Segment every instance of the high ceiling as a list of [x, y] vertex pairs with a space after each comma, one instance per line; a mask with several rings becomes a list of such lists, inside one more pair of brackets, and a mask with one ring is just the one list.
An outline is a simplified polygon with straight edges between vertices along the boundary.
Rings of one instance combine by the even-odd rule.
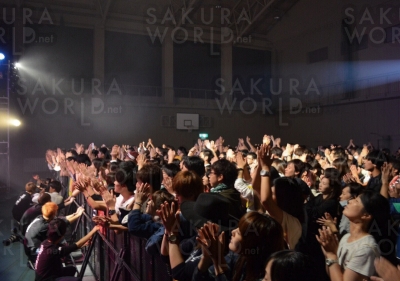
[[131, 0], [0, 0], [3, 5], [25, 7], [37, 10], [46, 8], [55, 19], [55, 24], [61, 24], [91, 28], [96, 24], [101, 24], [107, 29], [125, 32], [145, 32], [147, 25], [179, 27], [191, 28], [198, 27], [209, 29], [229, 28], [234, 33], [234, 38], [251, 35], [258, 38], [266, 38], [267, 33], [284, 18], [286, 14], [299, 0], [166, 0], [143, 0], [139, 1]]

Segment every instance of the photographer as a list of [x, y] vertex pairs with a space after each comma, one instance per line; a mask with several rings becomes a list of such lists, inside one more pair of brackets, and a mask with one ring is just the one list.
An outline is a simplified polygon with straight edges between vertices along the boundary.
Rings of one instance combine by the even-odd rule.
[[[60, 206], [61, 202], [62, 204], [64, 200], [63, 197], [58, 193], [62, 190], [62, 186], [60, 182], [55, 180], [52, 180], [47, 186], [42, 184], [40, 186], [45, 189], [45, 192], [49, 194], [51, 197], [51, 201], [55, 203]], [[33, 203], [38, 203], [39, 194], [38, 196], [34, 196], [34, 197], [32, 200]]]
[[36, 185], [32, 182], [28, 182], [25, 187], [25, 191], [18, 199], [13, 207], [12, 212], [13, 218], [19, 222], [24, 213], [32, 204], [32, 197], [36, 190]]
[[[76, 272], [76, 268], [71, 266], [63, 267], [62, 264], [61, 258], [80, 248], [98, 231], [99, 227], [95, 226], [89, 233], [78, 241], [70, 245], [65, 245], [59, 246], [59, 244], [63, 239], [67, 228], [67, 224], [63, 219], [56, 218], [48, 224], [47, 239], [41, 244], [35, 266], [35, 281], [49, 280], [53, 280], [57, 278], [69, 276], [74, 276]], [[75, 278], [71, 277], [67, 280], [82, 280], [77, 277]]]
[[[42, 215], [37, 217], [28, 227], [25, 234], [24, 244], [25, 246], [25, 252], [28, 257], [30, 261], [34, 262], [36, 259], [38, 249], [40, 245], [46, 238], [47, 230], [49, 222], [55, 218], [58, 210], [58, 206], [53, 202], [49, 202], [44, 204], [42, 208]], [[84, 210], [81, 206], [77, 211], [78, 212], [61, 219], [64, 219], [68, 225], [73, 222], [81, 216]]]

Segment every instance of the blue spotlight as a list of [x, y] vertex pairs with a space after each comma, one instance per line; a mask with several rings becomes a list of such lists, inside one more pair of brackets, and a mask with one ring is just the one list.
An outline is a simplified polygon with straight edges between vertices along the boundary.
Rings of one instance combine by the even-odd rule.
[[0, 60], [4, 60], [5, 59], [5, 55], [2, 53], [0, 53]]

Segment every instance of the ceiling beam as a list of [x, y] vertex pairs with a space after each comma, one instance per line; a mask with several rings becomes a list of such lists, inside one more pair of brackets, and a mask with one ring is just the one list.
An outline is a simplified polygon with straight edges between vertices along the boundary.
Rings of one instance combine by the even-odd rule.
[[107, 0], [105, 6], [103, 17], [103, 25], [107, 19], [107, 17], [109, 13], [110, 8], [112, 0]]
[[[262, 20], [259, 19], [267, 12], [271, 5], [277, 1], [275, 0], [249, 0], [245, 1], [243, 0], [238, 2], [231, 11], [231, 16], [233, 20], [231, 22], [230, 27], [234, 26], [236, 33], [236, 38], [240, 38], [247, 35], [248, 32], [253, 28], [261, 24]], [[249, 18], [245, 19], [239, 21], [239, 17], [241, 16], [243, 12], [246, 12]]]

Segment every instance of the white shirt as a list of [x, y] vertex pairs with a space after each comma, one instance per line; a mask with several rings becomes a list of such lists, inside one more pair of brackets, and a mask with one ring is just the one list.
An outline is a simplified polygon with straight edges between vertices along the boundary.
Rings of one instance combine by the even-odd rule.
[[115, 209], [117, 215], [120, 215], [120, 211], [119, 208], [123, 208], [126, 209], [134, 200], [134, 195], [130, 195], [132, 196], [127, 200], [125, 201], [122, 195], [121, 195], [116, 198]]

